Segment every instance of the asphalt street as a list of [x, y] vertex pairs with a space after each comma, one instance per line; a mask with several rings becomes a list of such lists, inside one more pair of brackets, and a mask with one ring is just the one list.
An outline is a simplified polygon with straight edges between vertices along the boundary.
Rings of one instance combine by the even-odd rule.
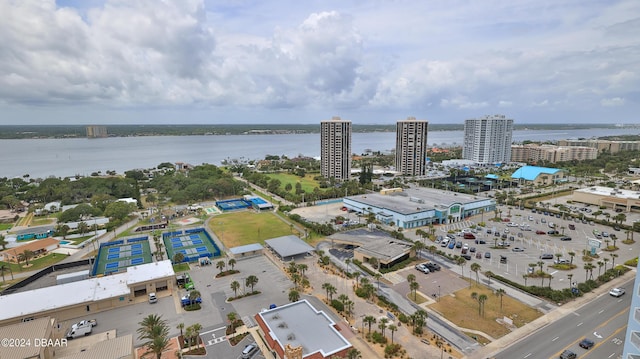
[[[540, 328], [495, 356], [496, 359], [518, 359], [557, 358], [563, 350], [568, 349], [577, 354], [579, 358], [590, 358], [594, 359], [615, 358], [622, 354], [626, 325], [628, 318], [631, 296], [627, 294], [619, 298], [612, 297], [606, 291], [587, 304], [563, 317], [557, 319], [548, 325]], [[594, 347], [588, 351], [579, 347], [578, 343], [585, 337], [595, 341]], [[622, 287], [633, 288], [633, 281], [628, 281]]]

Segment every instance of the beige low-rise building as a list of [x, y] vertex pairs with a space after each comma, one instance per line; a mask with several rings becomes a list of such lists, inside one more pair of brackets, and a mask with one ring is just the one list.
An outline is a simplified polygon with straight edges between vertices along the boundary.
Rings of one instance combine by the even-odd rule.
[[169, 295], [174, 291], [175, 273], [170, 260], [165, 260], [136, 266], [128, 267], [126, 272], [68, 283], [0, 296], [0, 326], [18, 323], [51, 316], [59, 322], [127, 305], [134, 302], [137, 297], [146, 297], [148, 293], [154, 292], [159, 296]]
[[640, 141], [626, 141], [610, 140], [588, 139], [581, 139], [577, 140], [559, 140], [558, 143], [559, 146], [581, 146], [597, 148], [598, 152], [603, 152], [616, 153], [622, 151], [635, 151], [640, 150]]
[[621, 210], [625, 212], [640, 212], [640, 191], [636, 191], [628, 190], [597, 186], [593, 186], [576, 190], [573, 191], [572, 199], [575, 201], [610, 208], [614, 210]]
[[579, 161], [597, 159], [598, 149], [585, 146], [560, 146], [544, 144], [526, 144], [524, 145], [511, 145], [511, 162], [517, 162], [536, 163], [543, 161], [551, 163], [564, 162], [576, 160]]

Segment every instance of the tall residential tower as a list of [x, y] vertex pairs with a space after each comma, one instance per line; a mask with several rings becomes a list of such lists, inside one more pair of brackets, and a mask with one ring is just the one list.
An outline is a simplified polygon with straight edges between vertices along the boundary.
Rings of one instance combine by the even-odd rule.
[[474, 161], [478, 163], [507, 163], [511, 161], [511, 150], [513, 123], [513, 119], [508, 119], [503, 115], [494, 115], [476, 119], [469, 119], [465, 120], [464, 134], [463, 159]]
[[409, 117], [405, 120], [401, 120], [397, 122], [396, 135], [396, 151], [395, 158], [396, 170], [406, 176], [421, 176], [426, 174], [427, 135], [428, 133], [428, 122], [423, 120], [417, 120], [413, 117]]
[[340, 117], [334, 117], [330, 120], [326, 121], [321, 121], [321, 175], [326, 178], [333, 178], [340, 181], [346, 181], [350, 179], [351, 165], [351, 121], [342, 120]]

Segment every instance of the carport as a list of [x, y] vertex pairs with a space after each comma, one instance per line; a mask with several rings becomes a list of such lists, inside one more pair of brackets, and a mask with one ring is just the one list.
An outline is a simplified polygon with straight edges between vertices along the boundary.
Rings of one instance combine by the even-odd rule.
[[234, 258], [237, 259], [249, 258], [255, 256], [263, 254], [264, 247], [260, 243], [255, 243], [251, 244], [240, 246], [230, 248], [229, 251]]
[[296, 236], [292, 235], [280, 237], [270, 239], [265, 241], [266, 246], [274, 253], [283, 260], [294, 260], [297, 258], [303, 257], [315, 249]]

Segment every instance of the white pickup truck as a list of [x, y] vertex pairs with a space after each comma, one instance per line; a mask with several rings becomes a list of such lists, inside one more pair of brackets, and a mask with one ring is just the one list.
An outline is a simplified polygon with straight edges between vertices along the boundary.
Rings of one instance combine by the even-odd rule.
[[69, 330], [66, 335], [67, 339], [71, 339], [91, 334], [93, 327], [97, 325], [97, 322], [94, 318], [89, 320], [83, 320], [77, 323], [73, 324]]

